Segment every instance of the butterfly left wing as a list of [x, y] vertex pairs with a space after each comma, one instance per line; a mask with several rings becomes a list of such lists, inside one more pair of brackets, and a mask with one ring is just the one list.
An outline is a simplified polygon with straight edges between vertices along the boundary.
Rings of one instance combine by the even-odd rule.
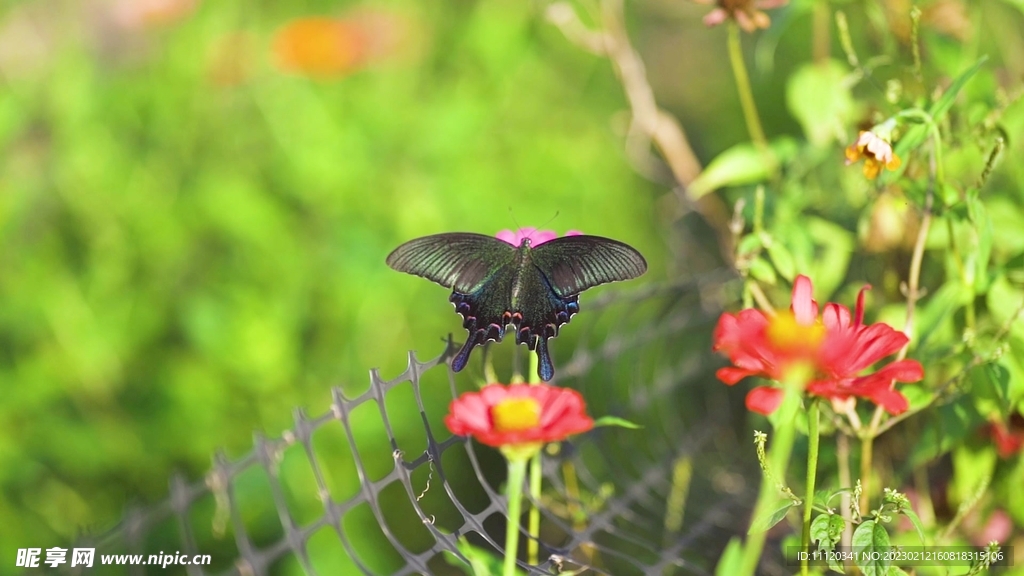
[[578, 235], [558, 238], [542, 244], [531, 251], [531, 261], [544, 276], [556, 294], [562, 297], [577, 295], [585, 290], [605, 283], [636, 278], [647, 271], [646, 259], [636, 250], [623, 242], [597, 236]]
[[390, 253], [386, 260], [388, 266], [398, 271], [420, 276], [460, 293], [470, 293], [478, 289], [487, 278], [512, 261], [516, 250], [512, 246], [493, 237], [472, 233], [444, 233], [413, 239], [403, 244]]
[[468, 332], [467, 341], [452, 360], [452, 369], [457, 372], [464, 368], [473, 348], [490, 340], [501, 340], [511, 316], [508, 311], [513, 271], [512, 263], [516, 252], [514, 247], [493, 237], [471, 233], [444, 233], [411, 240], [395, 249], [387, 258], [386, 262], [393, 269], [429, 279], [453, 291], [450, 300], [463, 319], [463, 326]]

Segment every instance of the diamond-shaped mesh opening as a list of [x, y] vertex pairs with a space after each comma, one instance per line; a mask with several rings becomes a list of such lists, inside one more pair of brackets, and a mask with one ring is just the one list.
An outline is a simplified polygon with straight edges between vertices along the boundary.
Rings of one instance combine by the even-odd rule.
[[[397, 574], [471, 574], [467, 553], [503, 555], [506, 503], [502, 491], [505, 463], [496, 451], [450, 435], [441, 422], [448, 404], [459, 391], [473, 387], [471, 374], [457, 378], [446, 367], [456, 345], [450, 341], [440, 355], [423, 363], [410, 353], [405, 372], [387, 381], [371, 371], [370, 385], [351, 398], [335, 388], [329, 410], [314, 417], [296, 409], [293, 426], [278, 438], [256, 437], [251, 452], [235, 460], [218, 453], [205, 479], [171, 478], [169, 498], [155, 505], [129, 510], [116, 529], [75, 544], [96, 547], [96, 555], [166, 551], [211, 555], [213, 565], [173, 568], [188, 575]], [[715, 364], [707, 348], [716, 313], [703, 296], [722, 282], [722, 277], [609, 292], [585, 304], [585, 312], [556, 343], [558, 385], [577, 387], [587, 399], [590, 414], [621, 416], [644, 426], [640, 431], [600, 428], [546, 451], [543, 464], [545, 490], [537, 503], [542, 513], [539, 565], [521, 567], [534, 575], [586, 568], [593, 574], [709, 574], [727, 539], [745, 523], [754, 486], [745, 484], [741, 461], [753, 462], [751, 446], [731, 426], [742, 409], [711, 376]], [[103, 574], [167, 574], [162, 567], [98, 567]], [[499, 370], [514, 359], [498, 358]], [[407, 417], [413, 404], [419, 417]], [[522, 536], [520, 558], [528, 545]]]

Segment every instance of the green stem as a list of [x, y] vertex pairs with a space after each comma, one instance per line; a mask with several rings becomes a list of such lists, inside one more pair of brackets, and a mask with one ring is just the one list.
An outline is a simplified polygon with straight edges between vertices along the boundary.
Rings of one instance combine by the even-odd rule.
[[871, 476], [873, 453], [873, 441], [874, 437], [870, 430], [861, 439], [861, 449], [860, 478], [862, 489], [859, 505], [862, 511], [869, 510], [871, 482]]
[[831, 42], [830, 37], [831, 12], [827, 0], [820, 0], [814, 3], [812, 26], [812, 48], [813, 60], [815, 64], [823, 64], [829, 59]]
[[[538, 565], [539, 542], [540, 510], [536, 504], [530, 507], [528, 522], [528, 533], [531, 538], [528, 543], [528, 560], [531, 565]], [[531, 459], [529, 473], [529, 487], [531, 496], [535, 502], [539, 502], [542, 486], [541, 454], [539, 453]]]
[[[538, 565], [539, 545], [540, 509], [534, 504], [530, 509], [528, 520], [528, 534], [530, 538], [527, 544], [528, 550], [528, 562], [532, 565]], [[530, 460], [529, 473], [529, 487], [530, 495], [535, 503], [540, 501], [542, 486], [542, 470], [541, 453], [539, 452]], [[536, 352], [529, 353], [529, 365], [528, 384], [537, 385], [541, 382], [538, 374], [539, 356]]]
[[740, 32], [738, 25], [730, 20], [728, 24], [728, 50], [746, 123], [752, 140], [759, 148], [766, 148], [767, 142], [763, 129], [760, 122], [742, 52]]
[[[802, 543], [802, 548], [805, 552], [810, 550], [810, 538], [811, 516], [813, 505], [816, 477], [816, 470], [818, 457], [819, 439], [819, 402], [811, 399], [808, 411], [808, 436], [809, 440], [806, 485], [803, 520]], [[805, 555], [801, 561], [801, 575], [808, 576], [808, 560]]]
[[[795, 422], [800, 402], [800, 394], [796, 386], [787, 386], [783, 402], [778, 411], [778, 425], [775, 429], [769, 450], [768, 459], [770, 468], [784, 480], [794, 443], [796, 426]], [[750, 533], [743, 548], [740, 576], [752, 576], [755, 572], [764, 547], [767, 531]], [[771, 481], [762, 480], [759, 496], [752, 518], [763, 517], [777, 501], [779, 496], [778, 487]]]
[[502, 576], [516, 576], [516, 563], [519, 535], [519, 518], [521, 513], [522, 491], [526, 468], [526, 459], [508, 459], [507, 491], [508, 507], [508, 513], [506, 530], [505, 555], [502, 572]]

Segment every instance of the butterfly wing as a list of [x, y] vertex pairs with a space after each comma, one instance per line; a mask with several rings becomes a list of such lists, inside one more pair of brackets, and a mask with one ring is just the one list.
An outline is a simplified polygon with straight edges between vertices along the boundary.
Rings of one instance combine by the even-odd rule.
[[471, 233], [445, 233], [413, 239], [396, 248], [386, 259], [387, 265], [398, 271], [420, 276], [460, 293], [471, 293], [478, 289], [486, 279], [513, 260], [515, 249], [510, 245], [493, 237]]
[[514, 261], [516, 249], [504, 242], [493, 237], [470, 233], [446, 233], [414, 239], [396, 248], [387, 258], [386, 262], [393, 269], [426, 278], [453, 290], [450, 300], [463, 319], [463, 325], [469, 333], [466, 342], [452, 361], [452, 369], [457, 372], [464, 368], [473, 348], [490, 340], [501, 341], [511, 317], [509, 312], [510, 297], [515, 270]]
[[534, 266], [526, 266], [521, 272], [518, 291], [513, 299], [513, 322], [517, 328], [516, 338], [517, 344], [525, 343], [532, 350], [536, 350], [539, 359], [538, 373], [542, 380], [547, 381], [553, 377], [554, 371], [547, 345], [547, 339], [557, 336], [561, 326], [569, 322], [571, 317], [579, 310], [577, 295], [565, 296], [558, 295], [538, 268]]
[[579, 311], [578, 294], [585, 290], [604, 283], [634, 278], [644, 274], [648, 265], [640, 253], [624, 243], [602, 237], [581, 235], [563, 237], [544, 243], [530, 251], [531, 266], [522, 272], [521, 287], [512, 306], [522, 312], [522, 321], [518, 324], [517, 343], [525, 343], [537, 352], [539, 358], [538, 373], [545, 382], [553, 377], [554, 371], [546, 341], [556, 336], [561, 326], [569, 322], [572, 316]]
[[614, 240], [597, 236], [579, 235], [554, 239], [531, 250], [531, 262], [542, 273], [554, 292], [561, 297], [576, 295], [587, 289], [609, 282], [626, 280], [638, 277], [647, 270], [647, 262], [639, 252], [627, 244]]

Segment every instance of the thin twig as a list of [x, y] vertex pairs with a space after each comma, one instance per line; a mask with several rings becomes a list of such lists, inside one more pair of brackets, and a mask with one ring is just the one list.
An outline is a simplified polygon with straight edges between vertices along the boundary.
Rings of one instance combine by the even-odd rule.
[[[930, 175], [923, 216], [913, 251], [907, 286], [907, 310], [904, 331], [908, 338], [907, 342], [897, 355], [896, 361], [905, 360], [914, 334], [914, 315], [917, 301], [920, 295], [920, 277], [926, 242], [931, 223], [938, 166], [937, 165], [938, 147], [942, 145], [938, 138], [934, 138], [930, 161]], [[879, 404], [875, 409], [868, 427], [862, 435], [861, 479], [864, 488], [861, 498], [861, 507], [867, 510], [867, 503], [870, 496], [870, 469], [872, 464], [873, 446], [874, 439], [878, 434], [884, 410]], [[894, 379], [889, 386], [894, 387], [896, 382]]]
[[547, 19], [560, 29], [568, 40], [591, 53], [606, 56], [613, 64], [628, 100], [632, 117], [628, 132], [631, 150], [652, 143], [664, 159], [674, 178], [680, 185], [677, 195], [681, 203], [694, 208], [716, 232], [724, 258], [731, 262], [732, 250], [728, 209], [716, 195], [707, 194], [696, 200], [687, 195], [689, 184], [702, 172], [702, 166], [693, 151], [682, 127], [673, 116], [659, 107], [647, 77], [643, 61], [630, 42], [623, 20], [623, 0], [601, 0], [601, 30], [592, 30], [582, 23], [571, 4], [561, 1], [551, 4], [546, 11]]
[[774, 316], [776, 312], [774, 308], [756, 281], [750, 280], [747, 285], [748, 289], [760, 308], [767, 314], [770, 316]]

